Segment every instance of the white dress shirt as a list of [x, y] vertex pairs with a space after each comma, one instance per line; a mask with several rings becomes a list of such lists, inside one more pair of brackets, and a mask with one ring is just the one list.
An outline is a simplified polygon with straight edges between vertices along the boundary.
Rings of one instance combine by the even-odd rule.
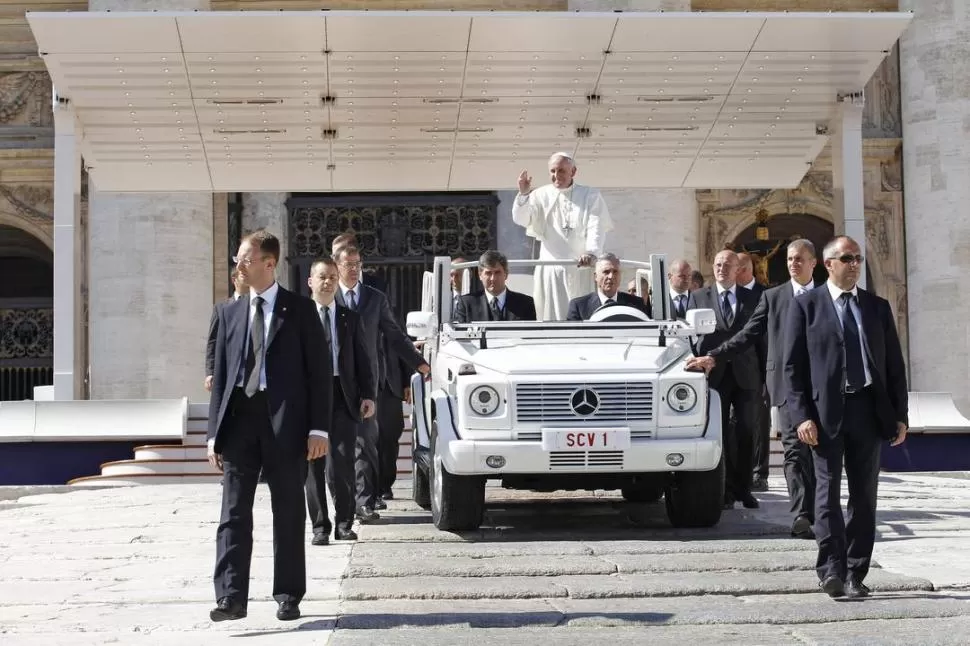
[[360, 280], [352, 287], [347, 287], [340, 281], [339, 286], [345, 304], [349, 307], [350, 303], [349, 293], [354, 292], [354, 303], [358, 308], [360, 304], [361, 288]]
[[756, 283], [756, 279], [752, 277], [752, 280], [747, 284], [742, 286], [745, 288], [750, 290], [753, 289]]
[[[856, 323], [860, 340], [865, 377], [865, 387], [872, 385], [872, 377], [864, 346], [865, 340], [862, 323], [863, 323], [861, 310], [858, 304], [858, 289], [855, 285], [850, 291], [852, 295], [852, 299], [850, 299], [850, 307]], [[828, 280], [826, 284], [833, 301], [837, 314], [837, 318], [841, 328], [843, 324], [842, 318], [844, 307], [841, 297], [845, 290], [843, 290]]]
[[485, 293], [487, 301], [488, 306], [491, 310], [493, 301], [497, 301], [498, 308], [500, 311], [504, 311], [507, 298], [507, 289], [497, 295], [493, 295], [486, 291]]
[[802, 285], [795, 280], [791, 278], [790, 283], [792, 287], [794, 296], [798, 296], [802, 294], [812, 290], [815, 286], [814, 281], [810, 279], [806, 285]]
[[331, 349], [333, 373], [335, 377], [339, 376], [339, 364], [338, 360], [340, 347], [337, 333], [336, 320], [336, 304], [332, 301], [329, 306], [324, 306], [318, 303], [316, 304], [321, 323], [324, 321], [324, 310], [327, 310], [329, 314], [329, 319], [331, 343]]
[[605, 305], [608, 300], [612, 300], [615, 304], [619, 304], [618, 297], [618, 292], [611, 297], [606, 295], [601, 291], [597, 289], [597, 294], [598, 294], [601, 306]]

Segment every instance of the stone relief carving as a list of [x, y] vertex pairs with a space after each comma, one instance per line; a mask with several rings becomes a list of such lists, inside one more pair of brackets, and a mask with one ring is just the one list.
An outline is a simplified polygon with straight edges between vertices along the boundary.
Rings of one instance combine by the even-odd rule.
[[866, 104], [863, 114], [863, 136], [873, 138], [890, 138], [901, 137], [899, 70], [898, 45], [892, 51], [881, 64], [865, 88]]
[[892, 160], [880, 162], [881, 180], [882, 190], [886, 192], [902, 192], [902, 145], [896, 147]]
[[12, 214], [27, 220], [46, 229], [53, 225], [53, 194], [51, 186], [30, 184], [18, 185], [0, 184], [0, 195], [7, 203], [6, 207], [0, 203], [0, 208]]
[[889, 221], [891, 218], [891, 213], [889, 209], [882, 205], [871, 207], [866, 209], [866, 221], [865, 219], [867, 242], [876, 247], [872, 250], [882, 259], [888, 259], [892, 252], [891, 236], [889, 229]]
[[53, 116], [51, 106], [51, 82], [47, 74], [40, 72], [15, 72], [0, 75], [0, 125], [18, 125], [38, 127], [49, 127], [53, 125]]
[[53, 354], [53, 308], [7, 308], [0, 310], [0, 359], [36, 359], [51, 358]]

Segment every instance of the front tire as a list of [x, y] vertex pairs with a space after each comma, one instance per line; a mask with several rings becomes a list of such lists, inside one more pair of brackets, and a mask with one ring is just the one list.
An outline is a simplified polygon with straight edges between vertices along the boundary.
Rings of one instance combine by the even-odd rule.
[[725, 478], [723, 454], [714, 470], [701, 472], [683, 471], [674, 473], [672, 479], [665, 492], [666, 511], [672, 526], [680, 528], [697, 528], [714, 526], [719, 522], [724, 503]]
[[432, 422], [432, 445], [431, 466], [431, 511], [434, 525], [440, 530], [450, 531], [473, 530], [479, 528], [484, 519], [485, 478], [478, 476], [459, 476], [449, 473], [443, 465], [438, 446], [439, 440], [436, 428], [436, 422]]

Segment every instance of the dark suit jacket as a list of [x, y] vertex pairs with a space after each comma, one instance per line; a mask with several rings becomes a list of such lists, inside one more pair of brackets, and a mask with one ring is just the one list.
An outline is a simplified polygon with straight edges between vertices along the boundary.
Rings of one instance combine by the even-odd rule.
[[235, 298], [230, 298], [225, 301], [219, 302], [214, 305], [212, 315], [210, 321], [206, 352], [205, 375], [210, 377], [214, 372], [214, 365], [215, 347], [218, 329], [219, 317], [218, 310], [228, 304], [234, 302]]
[[[567, 316], [567, 320], [572, 321], [579, 321], [588, 320], [596, 310], [602, 306], [598, 291], [593, 293], [571, 299], [568, 305]], [[650, 314], [642, 298], [623, 292], [617, 292], [614, 299], [618, 305], [630, 306], [646, 313]]]
[[[713, 309], [716, 315], [717, 325], [715, 332], [702, 336], [694, 351], [700, 356], [707, 354], [728, 340], [743, 328], [756, 309], [758, 301], [752, 292], [740, 286], [736, 287], [735, 295], [737, 302], [735, 315], [731, 327], [727, 326], [723, 317], [716, 283], [691, 292], [688, 301], [687, 310], [698, 309]], [[729, 361], [718, 362], [708, 377], [711, 387], [717, 388], [727, 372], [730, 369], [739, 387], [748, 390], [759, 390], [763, 382], [756, 352], [752, 349], [747, 349], [740, 352]]]
[[[268, 413], [274, 434], [282, 449], [292, 454], [305, 453], [309, 430], [329, 431], [332, 409], [332, 365], [319, 317], [312, 301], [279, 287], [265, 349], [266, 394], [268, 401]], [[225, 425], [230, 397], [236, 385], [238, 376], [245, 367], [249, 322], [250, 299], [248, 294], [218, 309], [218, 328], [215, 346], [213, 381], [210, 403], [207, 439], [215, 439], [215, 451], [220, 454], [222, 441], [221, 431]]]
[[[490, 311], [486, 295], [483, 291], [477, 293], [460, 296], [453, 319], [457, 323], [469, 323], [477, 321], [490, 321]], [[518, 320], [527, 321], [535, 321], [537, 317], [533, 297], [507, 289], [504, 312], [505, 320], [510, 321]]]
[[[359, 287], [359, 298], [356, 310], [363, 325], [365, 344], [372, 362], [372, 370], [376, 378], [376, 384], [384, 383], [387, 372], [385, 346], [392, 351], [413, 370], [425, 363], [423, 356], [416, 350], [412, 342], [401, 329], [394, 317], [386, 296], [381, 292], [362, 283]], [[346, 307], [342, 288], [338, 287], [335, 299], [339, 305]]]
[[404, 400], [404, 390], [410, 387], [410, 377], [413, 371], [397, 354], [391, 351], [385, 339], [384, 346], [386, 372], [384, 380], [378, 387], [379, 392], [386, 390], [393, 394], [397, 399]]
[[794, 290], [790, 281], [763, 291], [757, 307], [742, 330], [728, 341], [708, 353], [720, 361], [734, 358], [740, 352], [757, 344], [766, 345], [766, 355], [765, 368], [769, 399], [772, 406], [781, 406], [785, 402], [787, 390], [784, 381], [784, 334], [787, 321], [788, 308], [794, 299]]
[[359, 411], [361, 401], [365, 399], [376, 401], [376, 378], [373, 368], [374, 363], [370, 355], [372, 351], [366, 346], [364, 329], [359, 314], [336, 303], [336, 324], [338, 340], [338, 354], [337, 361], [339, 372], [339, 377], [347, 408], [355, 417]]
[[[784, 371], [789, 417], [794, 428], [809, 419], [816, 421], [823, 433], [834, 436], [838, 433], [844, 410], [845, 365], [842, 328], [829, 289], [824, 285], [794, 300], [789, 308], [784, 337]], [[877, 425], [880, 435], [888, 439], [896, 436], [896, 422], [908, 423], [908, 393], [903, 356], [892, 312], [888, 301], [860, 288], [858, 292], [858, 304], [862, 319], [864, 353], [872, 379], [871, 388], [878, 416]]]
[[[766, 371], [766, 366], [768, 355], [767, 339], [762, 337], [756, 342], [755, 347], [762, 376], [762, 382], [765, 383], [767, 378]], [[759, 283], [755, 282], [749, 291], [753, 292], [758, 300], [767, 289]]]
[[[668, 292], [668, 305], [670, 313], [676, 318], [683, 318], [677, 314], [676, 304], [673, 298], [670, 297]], [[684, 304], [685, 305], [685, 309], [689, 307], [690, 290], [687, 293], [687, 299]]]
[[387, 293], [387, 286], [385, 280], [375, 273], [370, 273], [364, 272], [361, 276], [361, 280], [362, 284], [373, 288], [385, 294]]

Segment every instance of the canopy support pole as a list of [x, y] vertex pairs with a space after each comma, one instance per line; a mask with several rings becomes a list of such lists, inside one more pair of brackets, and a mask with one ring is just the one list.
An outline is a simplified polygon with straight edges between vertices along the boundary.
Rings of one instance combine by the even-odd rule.
[[78, 400], [81, 390], [76, 373], [76, 351], [78, 347], [78, 290], [77, 269], [79, 261], [78, 246], [84, 242], [76, 239], [80, 227], [81, 157], [78, 142], [78, 126], [75, 113], [68, 99], [58, 96], [55, 89], [53, 100], [55, 133], [54, 160], [54, 283], [53, 342], [54, 400]]
[[[830, 122], [833, 187], [833, 213], [835, 234], [851, 236], [859, 244], [862, 255], [866, 255], [866, 243], [862, 133], [862, 118], [865, 101], [863, 92], [840, 95], [836, 115]], [[861, 271], [858, 283], [860, 287], [866, 288], [866, 271]]]

